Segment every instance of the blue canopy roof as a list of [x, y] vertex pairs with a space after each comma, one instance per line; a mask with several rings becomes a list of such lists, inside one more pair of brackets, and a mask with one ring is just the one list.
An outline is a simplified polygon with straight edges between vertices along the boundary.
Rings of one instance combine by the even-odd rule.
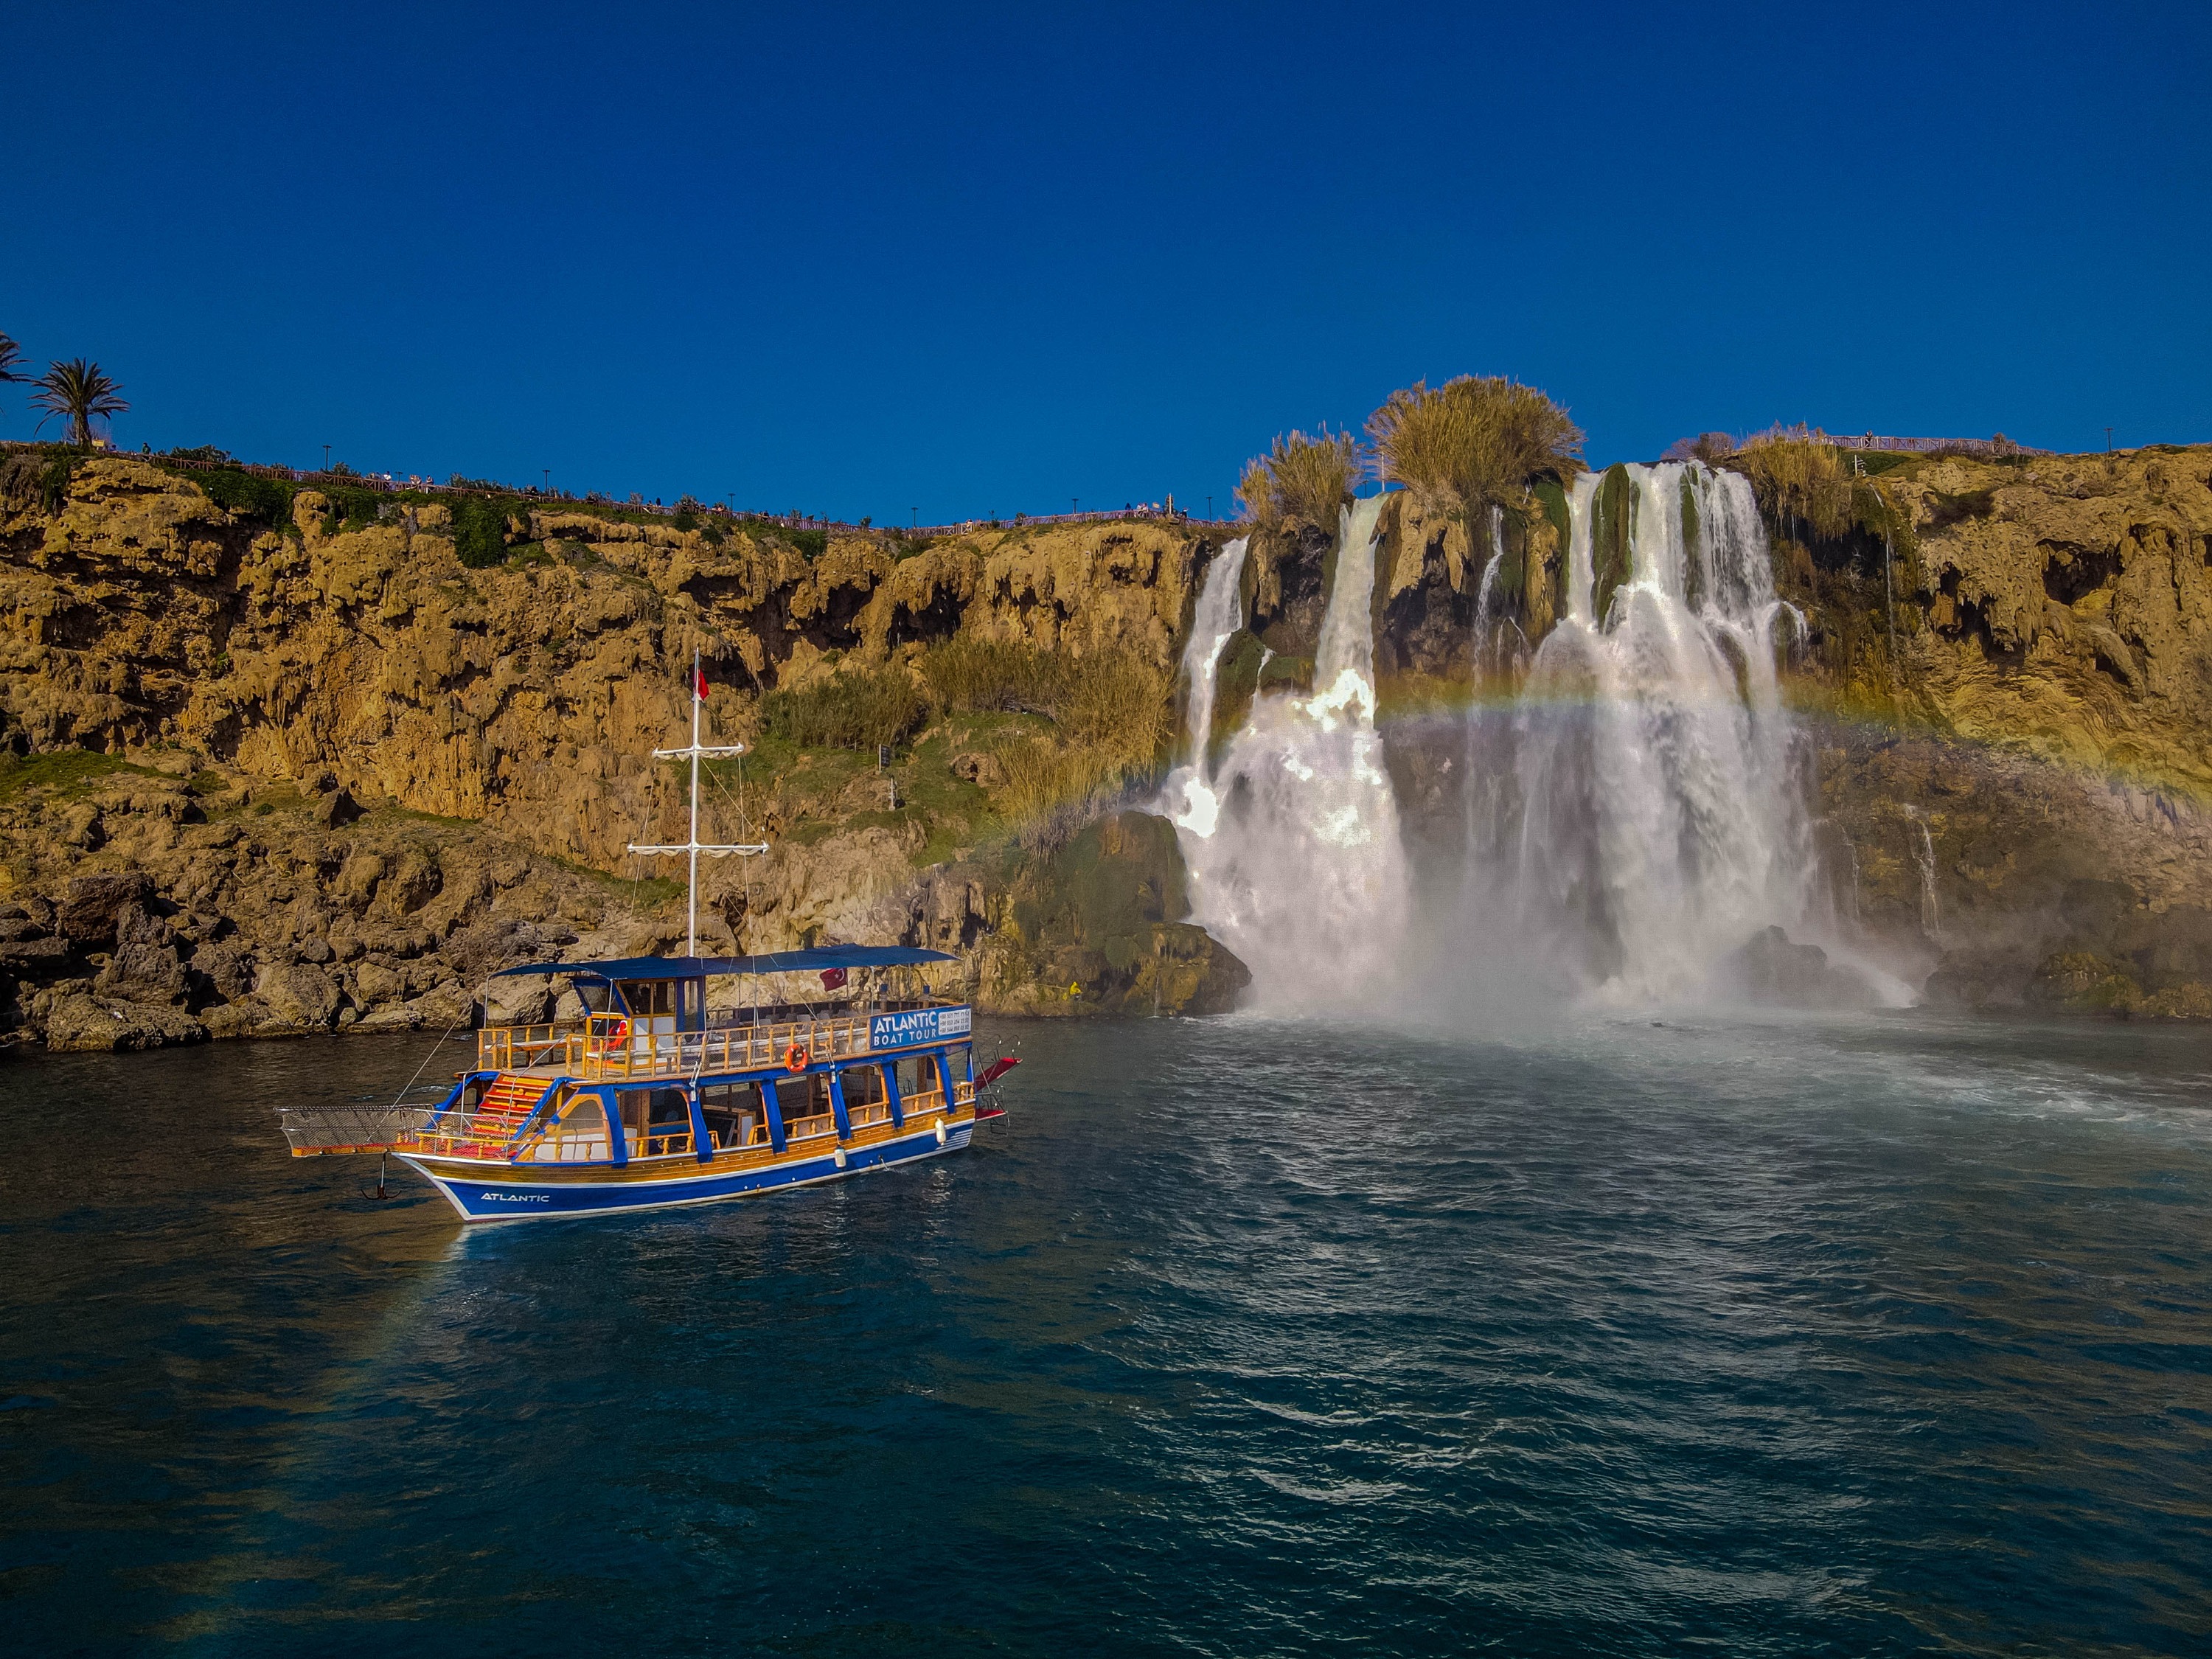
[[508, 968], [495, 976], [580, 973], [609, 980], [647, 980], [811, 971], [838, 968], [878, 968], [957, 960], [946, 952], [911, 947], [836, 945], [736, 957], [647, 957], [588, 962], [557, 962]]

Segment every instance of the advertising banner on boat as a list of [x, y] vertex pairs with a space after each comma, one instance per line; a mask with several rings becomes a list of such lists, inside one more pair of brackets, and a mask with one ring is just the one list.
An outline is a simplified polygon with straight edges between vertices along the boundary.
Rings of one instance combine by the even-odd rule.
[[964, 1006], [933, 1008], [872, 1016], [869, 1039], [872, 1048], [879, 1049], [922, 1044], [969, 1034], [972, 1028], [972, 1008]]

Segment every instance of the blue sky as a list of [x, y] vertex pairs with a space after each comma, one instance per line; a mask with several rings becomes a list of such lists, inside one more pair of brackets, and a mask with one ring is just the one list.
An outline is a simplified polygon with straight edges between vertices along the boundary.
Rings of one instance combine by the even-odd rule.
[[[1677, 435], [1804, 420], [1842, 430], [2009, 436], [2055, 448], [2212, 438], [2212, 7], [2107, 5], [1401, 9], [1204, 6], [836, 8], [129, 6], [91, 2], [11, 17], [0, 323], [35, 359], [89, 355], [125, 383], [125, 445], [214, 442], [248, 458], [358, 467], [557, 484], [904, 521], [1161, 498], [1224, 512], [1241, 461], [1284, 428], [1358, 422], [1395, 386], [1464, 372], [1513, 374], [1570, 405], [1599, 461], [1650, 457]], [[30, 434], [21, 387], [0, 392], [0, 436]]]

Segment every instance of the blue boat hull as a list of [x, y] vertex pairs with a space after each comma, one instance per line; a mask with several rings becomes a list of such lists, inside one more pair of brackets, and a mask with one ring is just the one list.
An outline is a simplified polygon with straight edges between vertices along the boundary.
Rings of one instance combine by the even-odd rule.
[[465, 1221], [478, 1223], [625, 1212], [727, 1201], [791, 1187], [814, 1184], [963, 1149], [970, 1142], [973, 1121], [950, 1127], [941, 1145], [933, 1127], [861, 1147], [848, 1147], [842, 1165], [834, 1152], [741, 1170], [716, 1171], [709, 1166], [693, 1166], [694, 1171], [644, 1179], [533, 1181], [526, 1165], [487, 1164], [482, 1175], [464, 1176], [447, 1160], [428, 1161], [406, 1153], [394, 1154], [435, 1187]]

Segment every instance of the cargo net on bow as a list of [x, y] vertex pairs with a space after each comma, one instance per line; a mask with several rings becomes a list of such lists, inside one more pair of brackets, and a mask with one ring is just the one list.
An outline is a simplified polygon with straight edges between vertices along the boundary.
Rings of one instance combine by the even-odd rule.
[[400, 1134], [422, 1131], [438, 1109], [434, 1106], [340, 1105], [280, 1109], [281, 1126], [295, 1157], [356, 1153], [380, 1153], [393, 1150]]

